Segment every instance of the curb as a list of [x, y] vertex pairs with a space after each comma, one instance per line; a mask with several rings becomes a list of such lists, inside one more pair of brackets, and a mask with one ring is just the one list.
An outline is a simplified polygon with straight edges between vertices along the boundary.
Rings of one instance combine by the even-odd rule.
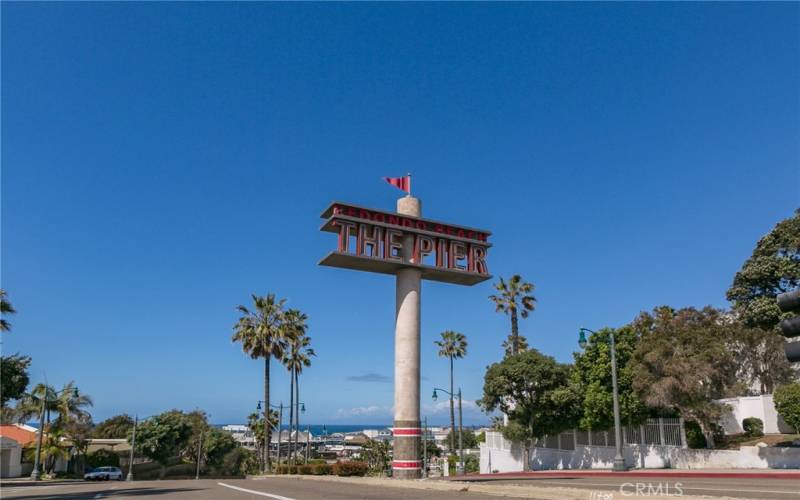
[[518, 479], [531, 479], [553, 477], [561, 478], [566, 477], [637, 477], [646, 478], [659, 477], [680, 478], [749, 479], [800, 479], [800, 471], [775, 472], [707, 472], [677, 471], [665, 469], [661, 472], [653, 470], [639, 472], [635, 471], [620, 472], [606, 471], [546, 471], [514, 472], [487, 474], [479, 474], [455, 477], [446, 481], [480, 482], [484, 481]]

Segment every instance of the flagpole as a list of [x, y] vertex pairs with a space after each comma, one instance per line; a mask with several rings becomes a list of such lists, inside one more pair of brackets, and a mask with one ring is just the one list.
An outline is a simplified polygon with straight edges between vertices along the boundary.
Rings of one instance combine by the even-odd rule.
[[407, 173], [408, 179], [408, 196], [411, 196], [411, 173]]

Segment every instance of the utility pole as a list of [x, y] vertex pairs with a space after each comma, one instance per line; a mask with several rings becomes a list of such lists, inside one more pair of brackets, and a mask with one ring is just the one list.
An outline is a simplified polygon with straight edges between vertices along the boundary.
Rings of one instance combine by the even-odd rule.
[[203, 438], [203, 434], [201, 431], [199, 438], [197, 454], [197, 460], [196, 475], [195, 480], [199, 480], [201, 462], [202, 444]]
[[129, 461], [129, 468], [126, 480], [129, 482], [132, 482], [134, 477], [133, 475], [134, 453], [135, 448], [136, 432], [138, 421], [138, 414], [135, 417], [133, 429], [132, 434], [132, 438], [130, 454]]
[[464, 458], [463, 439], [463, 430], [462, 407], [462, 396], [461, 389], [459, 386], [458, 397], [459, 419], [459, 442], [460, 458], [462, 471], [462, 475], [466, 475], [466, 470]]

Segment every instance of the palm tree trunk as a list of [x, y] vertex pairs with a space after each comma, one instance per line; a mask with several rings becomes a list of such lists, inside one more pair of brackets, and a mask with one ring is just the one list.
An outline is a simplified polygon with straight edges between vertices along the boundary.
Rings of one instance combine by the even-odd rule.
[[299, 387], [299, 375], [296, 369], [294, 374], [295, 380], [295, 385], [294, 383], [295, 391], [295, 399], [298, 405], [298, 410], [295, 414], [295, 448], [297, 448], [299, 443], [299, 416], [300, 410]]
[[518, 354], [519, 335], [518, 332], [518, 321], [516, 309], [512, 309], [511, 314], [512, 338], [512, 342], [511, 351], [512, 355]]
[[290, 406], [289, 423], [288, 452], [288, 464], [290, 467], [293, 463], [292, 444], [292, 435], [294, 412], [295, 408], [294, 391], [294, 386], [293, 367], [290, 370]]
[[450, 437], [450, 454], [455, 456], [455, 424], [453, 393], [454, 394], [453, 358], [454, 357], [450, 356], [450, 401], [449, 399], [450, 407], [451, 428]]
[[265, 434], [264, 459], [265, 469], [267, 473], [271, 472], [271, 464], [269, 450], [269, 444], [271, 441], [271, 431], [269, 423], [270, 399], [270, 362], [271, 356], [267, 355], [265, 358], [264, 390], [265, 417], [265, 426], [264, 430]]

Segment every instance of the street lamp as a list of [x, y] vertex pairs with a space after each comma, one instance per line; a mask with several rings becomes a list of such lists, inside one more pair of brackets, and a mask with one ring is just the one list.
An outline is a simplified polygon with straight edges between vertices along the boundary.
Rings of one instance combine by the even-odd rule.
[[[279, 409], [279, 423], [277, 427], [278, 433], [278, 444], [277, 455], [278, 465], [280, 468], [281, 462], [281, 437], [282, 417], [284, 405], [283, 406], [282, 402], [278, 405], [269, 404], [270, 407]], [[267, 428], [269, 424], [269, 411], [265, 407], [265, 431], [264, 444], [265, 448], [264, 467], [264, 473], [266, 471], [269, 453], [269, 444]], [[262, 403], [266, 402], [260, 399], [257, 403], [257, 411], [262, 410]]]
[[[455, 396], [458, 396], [459, 429], [459, 452], [462, 471], [462, 475], [466, 475], [466, 469], [464, 460], [463, 437], [462, 393], [460, 388], [460, 386], [456, 395], [444, 389], [438, 388], [434, 388], [432, 396], [433, 402], [437, 401], [438, 397], [437, 390], [441, 391], [449, 395], [451, 399]], [[451, 429], [451, 433], [455, 430]]]
[[[44, 420], [46, 403], [48, 398], [49, 389], [47, 385], [43, 386], [43, 393], [40, 414], [39, 430], [35, 454], [35, 462], [33, 470], [31, 474], [31, 481], [38, 481], [40, 477], [40, 473], [39, 471], [41, 450], [43, 433], [44, 433]], [[72, 387], [72, 394], [73, 398], [79, 398], [78, 387]], [[69, 389], [65, 389], [61, 391], [53, 391], [56, 396], [67, 391]]]
[[[612, 377], [613, 412], [614, 416], [615, 438], [615, 445], [616, 451], [613, 463], [613, 471], [627, 471], [622, 453], [622, 442], [620, 416], [618, 390], [615, 338], [613, 330], [609, 330], [610, 336], [611, 369]], [[586, 332], [593, 334], [598, 333], [586, 328], [580, 328], [578, 344], [583, 350], [590, 344], [585, 335]]]

